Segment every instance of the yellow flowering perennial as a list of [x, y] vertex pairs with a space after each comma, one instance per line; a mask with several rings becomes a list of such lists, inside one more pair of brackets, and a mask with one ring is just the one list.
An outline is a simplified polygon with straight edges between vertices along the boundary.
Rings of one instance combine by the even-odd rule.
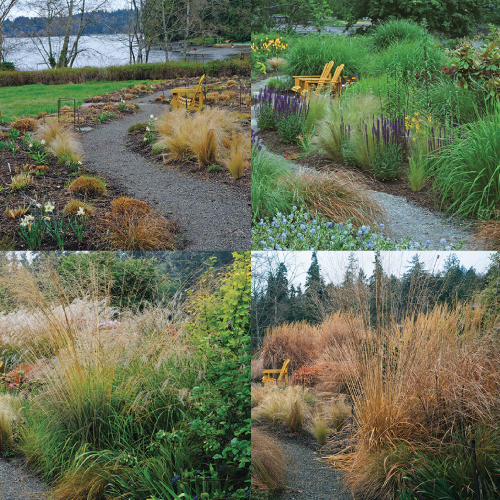
[[266, 37], [266, 40], [261, 40], [257, 42], [252, 42], [251, 46], [251, 50], [255, 52], [260, 55], [264, 55], [267, 57], [271, 57], [276, 56], [280, 53], [288, 48], [288, 44], [283, 42], [281, 37], [269, 40]]

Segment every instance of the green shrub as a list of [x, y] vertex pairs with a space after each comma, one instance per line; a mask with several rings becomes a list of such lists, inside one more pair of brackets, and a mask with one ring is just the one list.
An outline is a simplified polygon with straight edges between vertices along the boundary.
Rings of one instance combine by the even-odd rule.
[[375, 28], [371, 35], [372, 46], [374, 50], [380, 50], [385, 49], [395, 42], [412, 41], [421, 40], [429, 36], [427, 30], [413, 21], [408, 19], [395, 19], [379, 25]]
[[284, 143], [288, 144], [292, 144], [297, 143], [297, 138], [302, 132], [303, 127], [305, 123], [304, 117], [299, 115], [290, 114], [290, 115], [284, 117], [278, 121], [277, 128], [278, 133], [280, 140]]
[[259, 129], [266, 130], [277, 130], [277, 123], [274, 111], [274, 108], [272, 104], [260, 104], [256, 109], [256, 114], [257, 124]]
[[399, 144], [395, 144], [391, 143], [386, 146], [382, 146], [376, 149], [372, 158], [371, 167], [376, 178], [382, 181], [388, 181], [397, 179], [404, 157], [402, 146]]

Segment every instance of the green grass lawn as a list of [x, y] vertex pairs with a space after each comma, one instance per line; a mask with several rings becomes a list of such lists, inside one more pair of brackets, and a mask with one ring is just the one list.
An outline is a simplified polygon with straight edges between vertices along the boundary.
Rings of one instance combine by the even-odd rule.
[[107, 81], [94, 82], [88, 82], [80, 84], [36, 85], [30, 85], [11, 87], [2, 87], [0, 90], [0, 109], [2, 121], [7, 122], [13, 121], [20, 116], [34, 116], [38, 113], [44, 111], [49, 113], [53, 113], [57, 111], [57, 98], [75, 98], [78, 107], [87, 98], [103, 94], [129, 86], [142, 84], [157, 83], [153, 80], [137, 81], [128, 80], [124, 81], [106, 82]]

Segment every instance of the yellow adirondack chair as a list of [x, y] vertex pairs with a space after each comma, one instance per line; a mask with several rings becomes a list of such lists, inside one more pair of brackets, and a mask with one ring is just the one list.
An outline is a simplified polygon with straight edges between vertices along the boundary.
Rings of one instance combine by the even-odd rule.
[[331, 70], [335, 62], [331, 61], [324, 65], [324, 68], [322, 74], [318, 76], [294, 76], [295, 84], [292, 88], [292, 92], [293, 91], [300, 94], [307, 90], [309, 83], [314, 83], [319, 84], [321, 81], [323, 85], [332, 78], [331, 74]]
[[[288, 365], [291, 359], [286, 359], [283, 364], [282, 369], [269, 369], [263, 370], [264, 375], [262, 379], [262, 383], [266, 386], [267, 385], [276, 385], [278, 386], [288, 384]], [[270, 375], [277, 375], [279, 377], [275, 378]]]
[[170, 103], [173, 107], [173, 111], [175, 111], [180, 107], [192, 110], [201, 110], [203, 106], [204, 100], [202, 85], [205, 75], [200, 78], [198, 85], [194, 87], [182, 87], [176, 88], [171, 91], [173, 97]]
[[341, 73], [344, 67], [343, 63], [336, 68], [333, 76], [330, 82], [331, 87], [334, 92], [334, 94], [340, 96], [341, 90]]

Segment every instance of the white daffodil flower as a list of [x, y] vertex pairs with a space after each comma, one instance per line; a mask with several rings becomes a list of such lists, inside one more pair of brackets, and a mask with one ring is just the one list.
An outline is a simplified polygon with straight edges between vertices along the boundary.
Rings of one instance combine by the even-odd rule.
[[53, 205], [49, 202], [48, 201], [45, 205], [45, 212], [49, 212], [50, 213], [54, 211], [55, 206]]
[[85, 212], [83, 207], [79, 207], [79, 208], [76, 215], [81, 216], [85, 215]]
[[150, 116], [150, 119], [154, 119], [154, 115], [152, 113]]

